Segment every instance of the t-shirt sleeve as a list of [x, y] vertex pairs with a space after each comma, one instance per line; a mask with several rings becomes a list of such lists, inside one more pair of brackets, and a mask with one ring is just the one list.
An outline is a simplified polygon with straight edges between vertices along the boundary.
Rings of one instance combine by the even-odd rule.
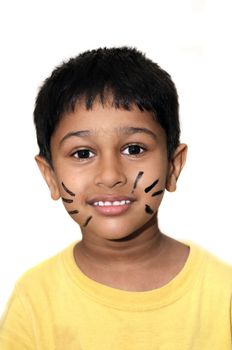
[[232, 296], [231, 294], [231, 299], [230, 312], [230, 321], [231, 331], [231, 335], [232, 333]]
[[30, 321], [30, 315], [24, 304], [17, 287], [16, 287], [10, 298], [6, 306], [5, 311], [0, 320], [0, 350], [30, 350], [35, 349], [34, 339], [33, 338], [32, 325]]

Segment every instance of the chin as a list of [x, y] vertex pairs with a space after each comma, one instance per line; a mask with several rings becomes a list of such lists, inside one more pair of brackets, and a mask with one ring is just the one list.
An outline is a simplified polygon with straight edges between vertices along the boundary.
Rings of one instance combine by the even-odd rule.
[[94, 233], [95, 230], [92, 231], [92, 235], [93, 234], [100, 237], [110, 241], [116, 241], [120, 242], [129, 241], [137, 237], [143, 233], [148, 227], [153, 225], [154, 224], [153, 220], [149, 220], [149, 224], [148, 222], [137, 223], [137, 225], [129, 225], [125, 228], [125, 222], [124, 225], [120, 225], [118, 222], [106, 224], [105, 225], [95, 224], [99, 231], [95, 232]]

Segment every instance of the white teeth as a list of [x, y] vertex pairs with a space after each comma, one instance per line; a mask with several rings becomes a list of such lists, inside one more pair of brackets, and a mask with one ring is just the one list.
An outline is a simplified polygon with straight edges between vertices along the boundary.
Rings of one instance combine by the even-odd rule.
[[113, 206], [117, 206], [121, 204], [121, 202], [119, 201], [114, 201], [113, 204]]
[[120, 201], [114, 201], [112, 202], [108, 201], [102, 202], [104, 201], [94, 202], [93, 205], [96, 206], [116, 206], [123, 205], [131, 203], [131, 201], [129, 200], [124, 200]]

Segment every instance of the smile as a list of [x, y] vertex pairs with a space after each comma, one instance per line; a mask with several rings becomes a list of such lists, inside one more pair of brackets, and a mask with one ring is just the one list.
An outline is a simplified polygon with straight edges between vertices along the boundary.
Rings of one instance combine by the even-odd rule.
[[122, 200], [120, 201], [112, 201], [114, 202], [107, 201], [103, 202], [103, 201], [94, 202], [93, 205], [96, 206], [102, 206], [100, 207], [107, 206], [122, 206], [126, 204], [130, 204], [132, 202], [129, 200]]
[[136, 200], [134, 197], [125, 195], [113, 194], [98, 194], [100, 195], [96, 195], [90, 199], [87, 203], [93, 207], [95, 211], [102, 215], [107, 216], [115, 216], [124, 214], [132, 205], [135, 201]]
[[132, 201], [128, 200], [122, 200], [120, 201], [114, 201], [112, 202], [108, 201], [102, 202], [104, 201], [94, 202], [92, 205], [95, 210], [99, 213], [105, 216], [115, 216], [124, 214], [131, 206], [133, 203]]

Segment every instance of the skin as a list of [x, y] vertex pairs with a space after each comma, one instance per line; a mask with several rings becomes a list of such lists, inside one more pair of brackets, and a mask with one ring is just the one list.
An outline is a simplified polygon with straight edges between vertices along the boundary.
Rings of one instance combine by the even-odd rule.
[[[109, 105], [103, 106], [96, 102], [91, 110], [86, 110], [83, 104], [77, 105], [74, 111], [64, 116], [51, 138], [52, 167], [42, 158], [37, 155], [36, 160], [43, 176], [48, 185], [52, 197], [55, 201], [60, 198], [67, 199], [63, 204], [74, 220], [80, 225], [82, 233], [82, 241], [75, 246], [74, 255], [77, 264], [84, 274], [96, 281], [115, 288], [134, 291], [143, 291], [158, 288], [166, 284], [180, 272], [189, 254], [189, 248], [160, 232], [157, 219], [157, 212], [163, 197], [164, 189], [175, 192], [177, 180], [186, 160], [187, 146], [181, 143], [169, 162], [167, 157], [166, 136], [164, 131], [149, 112], [139, 110], [136, 106], [129, 111], [113, 108]], [[106, 216], [98, 212], [95, 207], [87, 202], [94, 196], [106, 194], [129, 196], [135, 200], [123, 214], [115, 216]], [[151, 132], [124, 133], [127, 127], [140, 128], [145, 128]], [[85, 154], [89, 158], [77, 158], [84, 154], [78, 151], [83, 149], [91, 151]], [[73, 134], [74, 132], [88, 130], [89, 134], [83, 132], [81, 137]], [[146, 194], [145, 189], [152, 185], [157, 180], [157, 184]], [[137, 145], [134, 151], [127, 145]], [[148, 205], [153, 212], [147, 210]], [[159, 191], [158, 195], [151, 195]], [[137, 176], [143, 172], [142, 176]]]

